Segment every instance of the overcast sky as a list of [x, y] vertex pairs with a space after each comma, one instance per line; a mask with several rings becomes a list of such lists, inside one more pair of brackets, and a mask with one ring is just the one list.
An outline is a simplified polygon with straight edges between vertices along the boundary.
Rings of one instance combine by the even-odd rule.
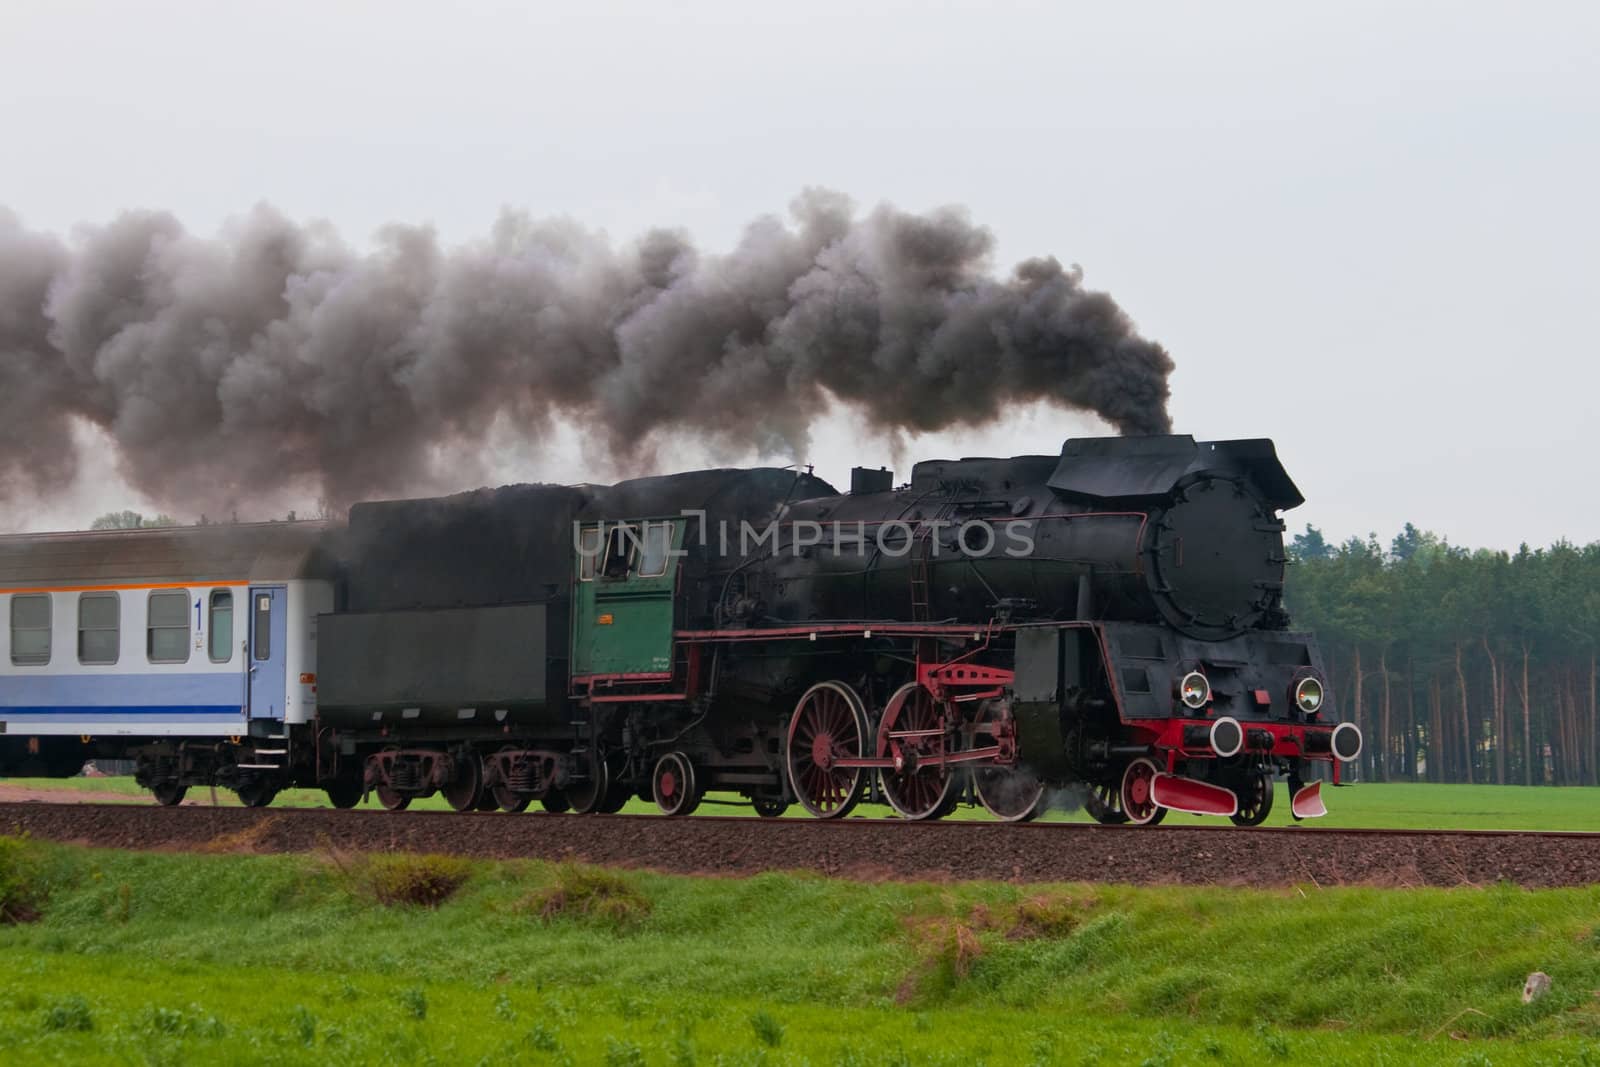
[[[1081, 264], [1088, 286], [1108, 290], [1174, 358], [1174, 426], [1199, 438], [1271, 437], [1309, 503], [1287, 517], [1340, 536], [1416, 523], [1473, 546], [1600, 540], [1594, 419], [1600, 315], [1600, 4], [1555, 4], [1288, 4], [722, 3], [398, 3], [5, 0], [0, 10], [0, 201], [32, 228], [63, 232], [134, 207], [169, 209], [200, 234], [266, 200], [296, 219], [327, 219], [357, 242], [390, 220], [433, 223], [448, 242], [481, 236], [503, 205], [572, 218], [624, 240], [654, 225], [684, 226], [708, 249], [728, 248], [752, 217], [782, 210], [808, 184], [916, 210], [961, 203], [997, 236], [997, 271], [1035, 254]], [[987, 432], [913, 441], [904, 459], [974, 452], [1055, 452], [1064, 437], [1094, 430], [1085, 418], [1030, 411]], [[890, 462], [887, 442], [857, 440], [843, 415], [820, 429], [813, 458], [822, 474], [842, 481], [851, 462]], [[31, 526], [73, 524], [138, 497], [95, 485], [24, 521]], [[585, 460], [568, 449], [506, 477], [581, 479]]]

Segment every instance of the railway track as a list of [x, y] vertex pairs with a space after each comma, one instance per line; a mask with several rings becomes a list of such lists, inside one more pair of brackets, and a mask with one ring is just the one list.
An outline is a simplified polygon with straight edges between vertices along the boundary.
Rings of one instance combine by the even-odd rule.
[[745, 875], [774, 870], [809, 870], [840, 877], [917, 880], [1093, 881], [1144, 884], [1456, 886], [1510, 882], [1534, 888], [1600, 883], [1600, 834], [1569, 832], [1343, 830], [1310, 828], [1106, 827], [1089, 824], [908, 823], [890, 819], [759, 820], [746, 817], [574, 816], [351, 811], [323, 809], [165, 808], [120, 804], [55, 804], [0, 803], [0, 831], [99, 847], [152, 850], [293, 853], [323, 849], [439, 852], [490, 858], [566, 858], [683, 873]]

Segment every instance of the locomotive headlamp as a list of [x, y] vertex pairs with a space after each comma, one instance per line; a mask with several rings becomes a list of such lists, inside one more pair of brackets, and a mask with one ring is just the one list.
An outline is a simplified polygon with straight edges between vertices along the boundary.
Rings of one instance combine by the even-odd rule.
[[1200, 710], [1211, 700], [1212, 692], [1208, 679], [1200, 671], [1192, 671], [1182, 677], [1179, 686], [1179, 698], [1184, 705], [1193, 710]]
[[1301, 680], [1294, 689], [1294, 700], [1297, 707], [1303, 712], [1309, 714], [1314, 714], [1320, 709], [1325, 695], [1322, 683], [1314, 677], [1308, 677]]

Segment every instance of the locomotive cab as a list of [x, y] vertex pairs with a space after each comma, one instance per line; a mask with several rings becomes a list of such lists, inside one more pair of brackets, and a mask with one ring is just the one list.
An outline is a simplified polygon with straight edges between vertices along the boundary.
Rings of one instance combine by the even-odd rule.
[[686, 522], [683, 518], [584, 523], [577, 529], [572, 621], [573, 684], [591, 685], [604, 680], [671, 679], [676, 594]]

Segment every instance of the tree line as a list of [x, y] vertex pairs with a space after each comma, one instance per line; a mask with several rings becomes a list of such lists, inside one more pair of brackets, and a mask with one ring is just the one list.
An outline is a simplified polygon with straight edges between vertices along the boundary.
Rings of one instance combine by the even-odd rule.
[[1296, 628], [1315, 631], [1323, 652], [1336, 712], [1360, 725], [1366, 741], [1358, 773], [1367, 780], [1518, 784], [1600, 784], [1600, 734], [1597, 730], [1597, 657], [1600, 653], [1600, 542], [1579, 547], [1563, 540], [1547, 548], [1507, 551], [1467, 550], [1409, 524], [1384, 547], [1374, 535], [1333, 545], [1312, 525], [1292, 539], [1285, 599]]

